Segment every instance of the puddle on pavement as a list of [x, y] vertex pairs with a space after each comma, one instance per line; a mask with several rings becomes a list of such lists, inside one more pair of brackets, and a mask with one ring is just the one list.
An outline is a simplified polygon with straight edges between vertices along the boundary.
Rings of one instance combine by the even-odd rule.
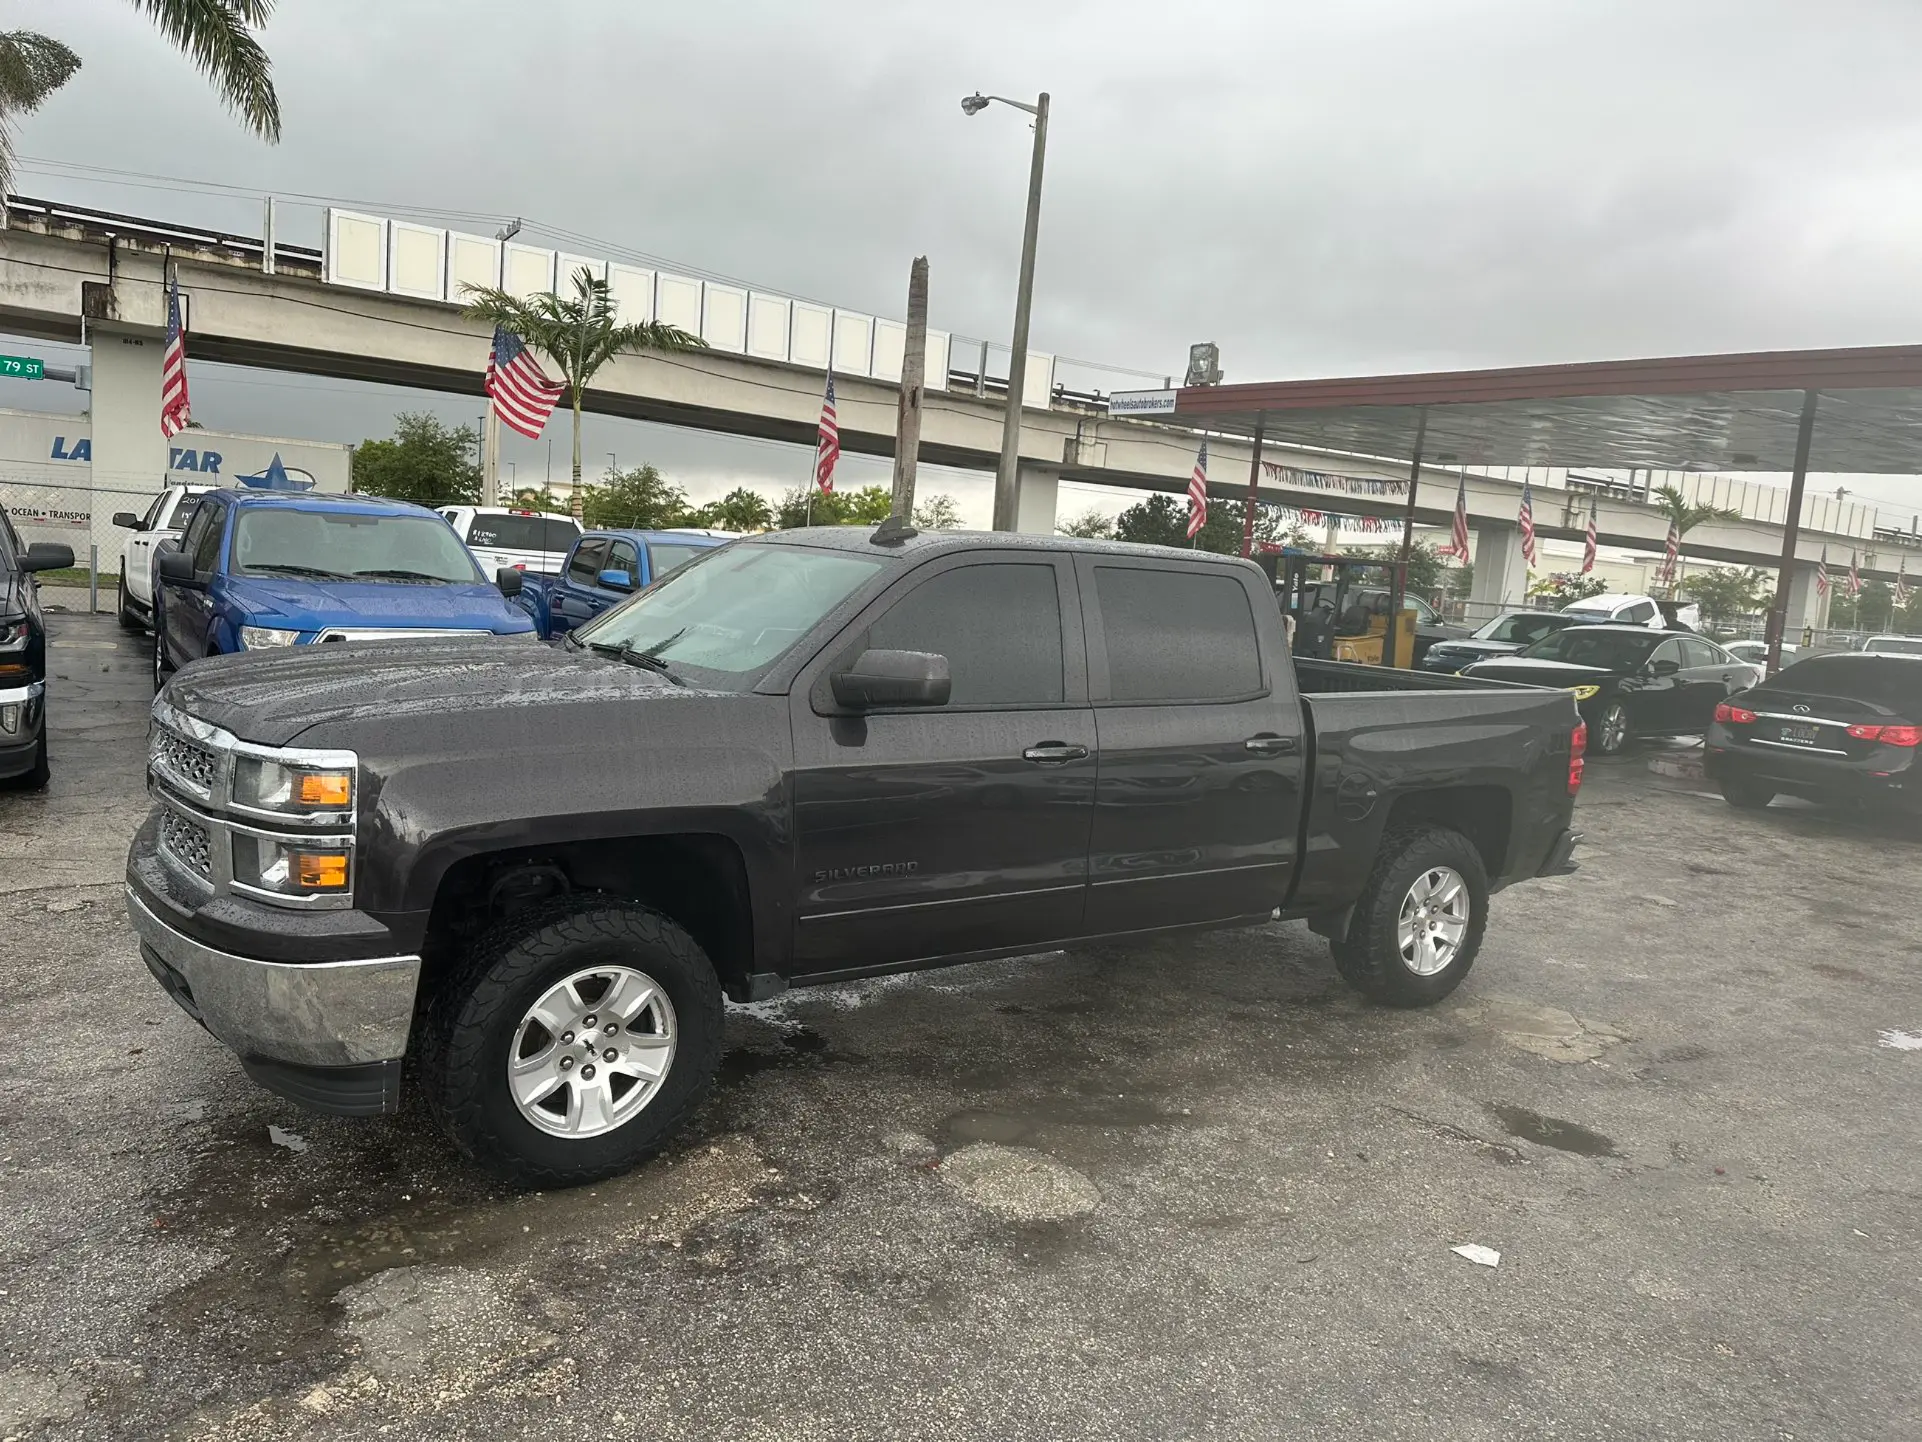
[[660, 1156], [625, 1176], [588, 1187], [547, 1193], [515, 1192], [493, 1186], [453, 1162], [427, 1176], [418, 1159], [404, 1154], [429, 1141], [394, 1132], [391, 1148], [368, 1137], [353, 1153], [295, 1155], [268, 1144], [266, 1125], [253, 1121], [213, 1141], [181, 1187], [151, 1203], [155, 1233], [225, 1258], [213, 1271], [163, 1297], [151, 1310], [160, 1328], [192, 1337], [196, 1346], [254, 1364], [291, 1364], [338, 1348], [336, 1294], [389, 1269], [427, 1264], [467, 1265], [585, 1246], [604, 1262], [674, 1242], [706, 1220], [759, 1205], [780, 1180], [745, 1136], [721, 1136]]
[[981, 1141], [1005, 1145], [1036, 1144], [1050, 1131], [1100, 1129], [1128, 1129], [1193, 1122], [1192, 1115], [1166, 1109], [1148, 1098], [1107, 1097], [1064, 1101], [1060, 1106], [1045, 1113], [1020, 1113], [971, 1108], [951, 1115], [944, 1125], [949, 1136], [957, 1147]]
[[1588, 1157], [1620, 1157], [1620, 1153], [1611, 1138], [1569, 1121], [1547, 1117], [1526, 1108], [1508, 1105], [1492, 1105], [1490, 1110], [1509, 1134], [1519, 1139]]

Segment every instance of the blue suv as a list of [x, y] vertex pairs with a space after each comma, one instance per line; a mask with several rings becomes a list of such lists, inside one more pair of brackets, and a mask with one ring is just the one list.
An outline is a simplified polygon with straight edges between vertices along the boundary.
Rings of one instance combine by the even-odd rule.
[[490, 582], [443, 518], [424, 507], [372, 497], [221, 490], [202, 495], [178, 542], [165, 542], [156, 554], [153, 667], [156, 690], [179, 665], [210, 655], [314, 643], [489, 633], [506, 638], [536, 639], [532, 618], [511, 599], [520, 592], [521, 574], [509, 569]]

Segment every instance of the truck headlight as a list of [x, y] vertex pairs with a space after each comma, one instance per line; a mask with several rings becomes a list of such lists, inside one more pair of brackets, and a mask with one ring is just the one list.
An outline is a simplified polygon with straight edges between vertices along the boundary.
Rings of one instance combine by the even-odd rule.
[[251, 650], [290, 646], [298, 642], [300, 634], [299, 630], [251, 626], [241, 626], [239, 630], [239, 638], [244, 649]]
[[351, 879], [351, 853], [334, 843], [238, 834], [233, 836], [233, 879], [237, 884], [288, 896], [328, 895], [348, 892]]
[[236, 758], [233, 779], [233, 799], [237, 805], [263, 810], [296, 814], [351, 811], [354, 799], [354, 770], [347, 768], [315, 768], [290, 765], [260, 757], [242, 755]]
[[1599, 694], [1601, 688], [1597, 685], [1583, 685], [1569, 688], [1570, 693], [1578, 703], [1592, 699]]
[[0, 652], [24, 651], [29, 639], [29, 626], [25, 618], [0, 620]]

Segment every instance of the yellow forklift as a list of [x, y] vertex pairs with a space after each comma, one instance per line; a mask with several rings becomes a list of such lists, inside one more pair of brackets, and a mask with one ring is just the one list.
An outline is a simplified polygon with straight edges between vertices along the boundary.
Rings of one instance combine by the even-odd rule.
[[1407, 569], [1403, 563], [1285, 550], [1256, 558], [1275, 586], [1277, 598], [1289, 627], [1291, 651], [1298, 657], [1375, 665], [1414, 666], [1416, 613], [1403, 605]]

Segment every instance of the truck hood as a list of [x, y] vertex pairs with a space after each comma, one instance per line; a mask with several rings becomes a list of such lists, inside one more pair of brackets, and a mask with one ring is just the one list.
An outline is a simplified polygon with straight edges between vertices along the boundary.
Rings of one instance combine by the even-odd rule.
[[175, 708], [261, 745], [286, 745], [310, 731], [343, 733], [319, 744], [354, 744], [344, 736], [362, 723], [392, 723], [522, 708], [544, 707], [535, 742], [559, 721], [553, 708], [572, 702], [602, 702], [717, 694], [674, 685], [661, 674], [589, 652], [566, 652], [517, 638], [445, 638], [299, 645], [283, 649], [212, 657], [183, 666], [163, 694]]
[[1566, 688], [1579, 685], [1605, 683], [1615, 679], [1617, 674], [1607, 669], [1541, 659], [1513, 657], [1477, 663], [1472, 669], [1472, 678], [1490, 679], [1549, 687]]
[[247, 623], [313, 633], [329, 627], [464, 628], [507, 632], [528, 630], [528, 615], [490, 584], [451, 585], [305, 580], [289, 578], [240, 577], [227, 581], [227, 599], [247, 616]]

